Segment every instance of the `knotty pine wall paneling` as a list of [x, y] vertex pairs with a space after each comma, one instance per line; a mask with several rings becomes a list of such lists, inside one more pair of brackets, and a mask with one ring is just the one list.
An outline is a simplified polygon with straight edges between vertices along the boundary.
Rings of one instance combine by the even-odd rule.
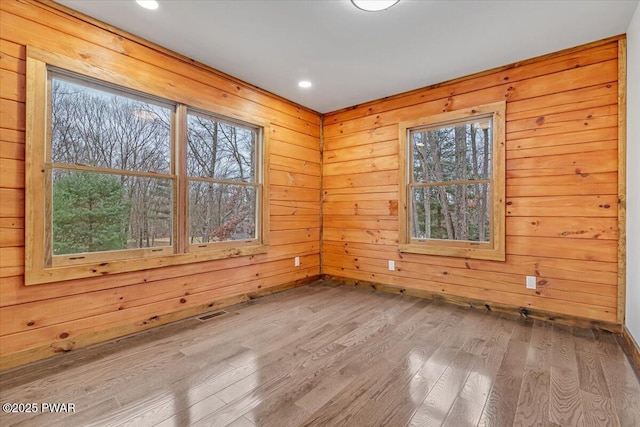
[[[29, 0], [0, 2], [0, 249], [0, 368], [5, 368], [213, 309], [221, 305], [246, 300], [249, 294], [267, 293], [317, 276], [320, 272], [319, 249], [321, 172], [320, 167], [320, 115], [216, 72], [140, 42], [135, 38], [105, 30], [89, 19], [83, 20], [59, 8]], [[164, 92], [168, 98], [188, 103], [191, 96], [245, 114], [249, 122], [252, 117], [270, 121], [270, 250], [264, 254], [42, 285], [24, 286], [25, 57], [27, 45], [87, 62], [108, 72], [125, 73], [149, 86]], [[293, 256], [301, 256], [301, 267], [294, 267]]]
[[[560, 53], [330, 113], [323, 117], [323, 274], [445, 295], [449, 298], [459, 297], [604, 322], [620, 323], [618, 281], [618, 96], [625, 79], [619, 80], [619, 45], [625, 39], [614, 38]], [[398, 159], [398, 122], [506, 99], [506, 263], [404, 253], [398, 253], [398, 166], [403, 159]], [[526, 290], [525, 275], [537, 276], [538, 290]], [[395, 260], [396, 271], [388, 271], [388, 260]]]

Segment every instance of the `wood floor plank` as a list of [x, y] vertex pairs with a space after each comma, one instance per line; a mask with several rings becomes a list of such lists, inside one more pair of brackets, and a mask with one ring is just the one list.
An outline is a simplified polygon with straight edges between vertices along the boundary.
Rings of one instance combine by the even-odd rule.
[[505, 356], [509, 343], [509, 339], [513, 332], [513, 323], [503, 318], [494, 323], [493, 328], [488, 328], [491, 332], [479, 357], [478, 361], [474, 366], [463, 387], [458, 397], [454, 403], [443, 425], [453, 427], [464, 425], [477, 425], [480, 419], [493, 385], [495, 378]]
[[2, 402], [74, 402], [76, 414], [0, 413], [0, 426], [122, 426], [291, 426], [314, 425], [392, 426], [421, 425], [468, 426], [486, 425], [597, 426], [640, 426], [640, 381], [613, 334], [569, 327], [364, 288], [341, 286], [328, 280], [224, 309], [226, 313], [206, 321], [187, 319], [0, 373], [0, 390]]
[[528, 348], [528, 344], [518, 340], [510, 340], [506, 354], [503, 360], [484, 409], [479, 424], [481, 426], [499, 426], [512, 425], [515, 417], [524, 371], [524, 365]]
[[87, 407], [81, 413], [75, 414], [71, 414], [61, 418], [59, 417], [47, 425], [50, 427], [66, 427], [70, 425], [87, 425], [104, 413], [110, 413], [119, 411], [120, 406], [116, 399], [112, 397], [106, 400]]
[[[159, 423], [155, 424], [159, 427], [188, 426], [196, 423], [216, 409], [223, 407], [225, 403], [214, 395], [205, 398], [193, 404], [189, 399], [176, 399], [173, 404], [175, 408], [180, 410], [175, 415]], [[144, 420], [144, 416], [138, 419], [127, 420], [132, 425], [143, 425], [150, 424]]]
[[[414, 345], [411, 341], [402, 345], [398, 345], [402, 338], [413, 329], [404, 327], [401, 323], [393, 333], [386, 337], [378, 337], [372, 341], [368, 347], [359, 349], [352, 348], [350, 357], [345, 359], [343, 364], [325, 371], [317, 383], [317, 387], [307, 391], [296, 403], [312, 412], [316, 411], [326, 404], [337, 394], [353, 381], [356, 376], [362, 374], [363, 369], [376, 363], [385, 353], [379, 349], [393, 348], [407, 353], [408, 345]], [[418, 322], [425, 314], [426, 310], [423, 308], [412, 317]]]
[[[397, 407], [398, 403], [405, 400], [413, 402], [415, 407], [419, 407], [424, 395], [429, 394], [417, 392], [419, 388], [423, 389], [436, 387], [438, 382], [446, 375], [450, 380], [445, 386], [447, 390], [453, 388], [451, 377], [458, 374], [457, 370], [462, 369], [462, 362], [456, 361], [462, 352], [471, 359], [472, 354], [461, 351], [461, 341], [463, 346], [468, 341], [463, 341], [426, 339], [424, 345], [418, 345], [409, 352], [404, 360], [404, 366], [396, 373], [387, 377], [387, 382], [381, 390], [368, 396], [368, 400], [358, 412], [352, 417], [351, 422], [357, 425], [389, 425], [390, 423], [386, 418], [393, 408]], [[445, 370], [438, 376], [436, 365], [446, 366]], [[453, 375], [450, 371], [455, 370]]]
[[[242, 408], [248, 404], [251, 413], [258, 414], [256, 421], [260, 424], [269, 423], [269, 415], [275, 413], [274, 408], [287, 411], [294, 410], [298, 414], [302, 412], [299, 408], [291, 408], [286, 403], [291, 402], [298, 391], [314, 386], [325, 369], [332, 367], [333, 362], [328, 363], [326, 359], [335, 361], [338, 355], [351, 352], [353, 357], [353, 349], [364, 342], [379, 337], [389, 326], [389, 318], [378, 316], [362, 324], [357, 334], [348, 334], [334, 341], [310, 356], [309, 360], [305, 361], [286, 375], [290, 380], [286, 389], [274, 387], [270, 390], [270, 403], [252, 401], [253, 393], [248, 391], [246, 387], [253, 384], [253, 378], [237, 383], [218, 394], [222, 399], [237, 407]], [[377, 305], [388, 313], [395, 311], [402, 311], [402, 299], [407, 307], [414, 305], [417, 301], [394, 295], [386, 294], [381, 297], [386, 300]], [[309, 378], [305, 378], [304, 371], [309, 371], [313, 374]], [[227, 416], [227, 413], [214, 415], [218, 418]], [[261, 378], [261, 382], [268, 382]], [[282, 400], [286, 401], [284, 406]], [[384, 310], [385, 306], [389, 311]]]
[[560, 425], [567, 426], [579, 426], [584, 424], [584, 414], [578, 376], [577, 372], [571, 368], [551, 366], [550, 383], [549, 410], [549, 420]]
[[552, 356], [551, 365], [560, 368], [575, 369], [577, 365], [574, 341], [572, 333], [572, 328], [567, 326], [554, 324], [553, 326], [552, 345]]
[[[285, 405], [275, 413], [269, 413], [270, 417], [265, 417], [260, 414], [254, 418], [256, 425], [267, 427], [293, 427], [301, 425], [310, 415], [308, 411], [296, 405]], [[249, 417], [249, 415], [245, 415], [245, 417]]]
[[550, 386], [550, 376], [549, 372], [531, 370], [529, 369], [525, 371], [523, 379], [514, 422], [514, 426], [543, 426], [548, 425], [549, 394]]
[[225, 425], [234, 421], [239, 417], [249, 412], [262, 403], [264, 398], [270, 395], [279, 388], [285, 385], [291, 374], [297, 370], [308, 356], [306, 352], [298, 351], [289, 357], [279, 359], [275, 362], [265, 366], [259, 365], [260, 367], [254, 374], [232, 385], [217, 393], [216, 396], [228, 404], [212, 412], [206, 417], [192, 425], [210, 425], [215, 422], [216, 424]]
[[529, 343], [531, 338], [532, 332], [532, 327], [535, 322], [531, 319], [526, 318], [522, 318], [517, 321], [514, 326], [514, 330], [511, 337], [512, 340], [517, 340], [525, 343]]
[[[462, 320], [460, 316], [452, 316], [447, 314], [446, 310], [440, 313], [441, 321], [434, 318], [429, 320], [434, 323], [426, 325], [425, 332], [418, 332], [416, 336], [424, 336], [424, 341], [429, 344], [419, 346], [412, 351], [421, 356], [422, 360], [426, 361], [421, 368], [406, 385], [406, 393], [397, 393], [396, 397], [388, 403], [380, 419], [380, 425], [405, 425], [410, 422], [416, 411], [424, 402], [429, 393], [437, 383], [448, 367], [451, 362], [467, 341], [449, 333], [453, 330], [457, 330]], [[438, 305], [433, 308], [443, 308]]]
[[409, 425], [414, 426], [437, 425], [441, 425], [447, 417], [452, 406], [464, 384], [476, 359], [475, 355], [461, 351], [456, 356], [442, 374], [412, 418]]
[[244, 416], [237, 419], [233, 422], [227, 425], [229, 427], [252, 427], [256, 425]]
[[534, 370], [540, 370], [544, 372], [548, 372], [551, 365], [552, 352], [551, 351], [553, 342], [552, 323], [536, 320], [532, 326], [532, 330], [530, 342], [527, 355], [526, 368]]
[[[281, 417], [282, 412], [292, 412], [299, 418], [307, 409], [302, 406], [293, 404], [294, 401], [307, 392], [316, 388], [323, 378], [329, 377], [337, 371], [344, 380], [345, 375], [339, 370], [344, 361], [354, 361], [358, 359], [359, 354], [353, 351], [353, 347], [346, 344], [339, 344], [340, 339], [334, 341], [333, 345], [315, 353], [308, 362], [303, 365], [301, 371], [292, 374], [292, 379], [286, 389], [280, 389], [277, 393], [277, 398], [274, 394], [272, 403], [264, 403], [253, 409], [253, 413], [259, 413], [258, 418], [253, 417], [261, 425], [277, 424]], [[383, 318], [402, 323], [401, 319], [410, 319], [405, 313], [415, 313], [414, 307], [418, 303], [412, 298], [401, 298], [392, 309], [386, 311]], [[366, 325], [362, 325], [363, 335], [367, 335], [371, 328]], [[334, 346], [340, 349], [333, 357], [331, 351]], [[402, 333], [391, 335], [401, 337]], [[348, 333], [345, 337], [352, 336]]]
[[585, 391], [581, 391], [584, 410], [584, 426], [603, 427], [619, 427], [620, 423], [613, 404], [610, 398], [590, 393]]
[[362, 408], [366, 402], [370, 393], [380, 390], [381, 386], [385, 383], [387, 376], [399, 373], [392, 362], [384, 359], [364, 372], [367, 374], [356, 377], [341, 393], [336, 395], [318, 410], [302, 425], [307, 426], [342, 425], [349, 425], [350, 421], [354, 414]]
[[594, 340], [582, 337], [574, 337], [575, 346], [575, 350], [578, 366], [578, 371], [581, 390], [587, 392], [604, 397], [610, 397], [609, 388], [606, 381]]
[[[391, 361], [403, 360], [408, 356], [407, 360], [411, 361], [413, 355], [427, 359], [434, 349], [438, 349], [449, 354], [455, 354], [456, 349], [438, 345], [452, 335], [446, 333], [461, 321], [462, 316], [455, 312], [447, 312], [442, 306], [428, 306], [442, 316], [437, 328], [425, 327], [430, 333], [426, 334], [408, 324], [417, 322], [422, 316], [416, 316], [407, 320], [407, 325], [401, 324], [388, 339], [381, 338], [372, 342], [359, 354], [357, 359], [346, 365], [342, 368], [341, 372], [354, 376], [354, 380], [338, 394], [316, 411], [313, 417], [309, 420], [309, 425], [321, 425], [331, 422], [348, 422], [366, 406], [372, 397], [379, 395], [386, 386], [386, 378], [407, 378], [407, 371], [402, 365], [390, 367], [378, 373], [378, 366], [381, 362], [384, 366]], [[410, 337], [415, 336], [423, 337], [424, 341], [418, 344]], [[416, 366], [408, 363], [409, 373]], [[369, 370], [374, 370], [377, 374], [371, 375]]]

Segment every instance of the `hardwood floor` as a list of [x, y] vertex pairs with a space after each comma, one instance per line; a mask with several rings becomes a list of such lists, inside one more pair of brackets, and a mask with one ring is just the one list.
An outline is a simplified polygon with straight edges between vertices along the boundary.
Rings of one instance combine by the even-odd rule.
[[4, 426], [122, 426], [291, 426], [334, 425], [363, 426], [511, 426], [640, 426], [640, 382], [615, 337], [609, 333], [579, 329], [449, 305], [444, 303], [321, 282], [228, 308], [226, 314], [206, 320], [189, 319], [8, 371], [0, 374], [1, 403], [74, 403], [76, 413], [43, 413], [41, 404], [38, 413], [1, 413], [0, 422]]

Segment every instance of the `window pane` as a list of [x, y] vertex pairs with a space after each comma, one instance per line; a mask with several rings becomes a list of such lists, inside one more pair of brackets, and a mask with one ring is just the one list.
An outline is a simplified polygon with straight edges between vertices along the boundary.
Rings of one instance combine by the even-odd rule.
[[492, 139], [491, 118], [483, 118], [442, 127], [435, 129], [411, 132], [411, 144], [413, 152], [413, 159], [412, 170], [413, 182], [437, 182], [480, 179], [489, 179], [491, 175], [491, 153]]
[[490, 237], [490, 197], [488, 184], [474, 184], [468, 185], [413, 187], [411, 193], [411, 237], [418, 239], [439, 239], [488, 242]]
[[117, 94], [106, 88], [102, 90], [96, 85], [54, 77], [51, 84], [51, 161], [56, 163], [77, 164], [114, 169], [170, 173], [171, 145], [171, 129], [172, 109], [147, 102], [128, 96], [124, 92]]
[[255, 182], [255, 159], [257, 132], [254, 130], [218, 121], [214, 118], [208, 117], [203, 115], [190, 113], [188, 117], [187, 132], [187, 175], [194, 177], [204, 177], [232, 181]]
[[121, 250], [134, 248], [163, 247], [172, 246], [172, 182], [168, 179], [140, 177], [55, 169], [52, 173], [52, 242], [54, 255]]
[[212, 242], [254, 239], [256, 238], [256, 187], [250, 186], [234, 185], [191, 181], [189, 189], [190, 244], [200, 244]]

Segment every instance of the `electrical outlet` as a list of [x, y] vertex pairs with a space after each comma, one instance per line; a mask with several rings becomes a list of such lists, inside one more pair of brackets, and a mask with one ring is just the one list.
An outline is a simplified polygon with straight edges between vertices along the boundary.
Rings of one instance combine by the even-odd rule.
[[388, 263], [388, 267], [389, 271], [394, 271], [395, 269], [395, 261], [391, 260], [389, 260]]
[[300, 257], [296, 256], [294, 259], [294, 266], [299, 267], [300, 265]]
[[537, 280], [535, 276], [526, 276], [526, 288], [529, 289], [536, 289], [536, 280]]

